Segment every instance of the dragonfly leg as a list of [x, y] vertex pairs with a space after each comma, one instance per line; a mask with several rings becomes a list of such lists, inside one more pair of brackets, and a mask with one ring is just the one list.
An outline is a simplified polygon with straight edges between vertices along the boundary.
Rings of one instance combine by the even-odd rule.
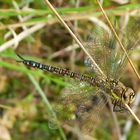
[[114, 105], [113, 108], [113, 112], [117, 112], [117, 100], [113, 100], [112, 104]]
[[112, 105], [114, 105], [113, 108], [113, 112], [118, 112], [117, 106], [117, 102], [115, 101], [116, 102]]
[[124, 107], [121, 101], [122, 100], [115, 100], [112, 102], [114, 106], [113, 107], [113, 112], [123, 112], [125, 108]]
[[128, 111], [123, 102], [121, 102], [121, 106], [120, 106], [123, 112], [124, 111]]

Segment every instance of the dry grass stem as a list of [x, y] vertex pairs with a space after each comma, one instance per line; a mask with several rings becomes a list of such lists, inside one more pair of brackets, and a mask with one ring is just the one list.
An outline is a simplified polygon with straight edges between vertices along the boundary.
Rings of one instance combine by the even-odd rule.
[[139, 119], [132, 110], [129, 106], [130, 105], [125, 104], [125, 105], [129, 111], [131, 113], [138, 123], [140, 126], [140, 120]]
[[[105, 79], [106, 77], [106, 76], [100, 68], [96, 63], [89, 53], [88, 52], [84, 47], [83, 45], [72, 31], [61, 17], [55, 9], [48, 0], [45, 0], [45, 1], [48, 6], [53, 12], [57, 17], [59, 20], [69, 32], [78, 45], [79, 45], [90, 59], [94, 65], [95, 65], [98, 70], [103, 76]], [[110, 20], [109, 22], [111, 25], [109, 26], [113, 27], [111, 28], [116, 37], [123, 49], [128, 59], [131, 64], [132, 65], [133, 65], [134, 70], [137, 72], [133, 64], [129, 58], [129, 57], [120, 40], [118, 36], [117, 35], [117, 34], [114, 29], [112, 24], [110, 22]], [[140, 120], [138, 118], [135, 114], [127, 104], [125, 104], [125, 105], [130, 112], [131, 113], [138, 123], [139, 124], [140, 124]], [[99, 1], [97, 0], [97, 1], [102, 9], [103, 11], [103, 9]], [[107, 16], [105, 13], [104, 11], [104, 13], [107, 19], [109, 20]]]
[[[98, 1], [100, 0], [97, 0], [97, 2], [99, 5], [103, 14], [105, 17], [109, 25], [115, 36], [119, 43], [119, 44], [124, 52], [126, 56], [134, 71], [138, 78], [140, 79], [140, 77], [133, 63], [129, 57], [127, 52], [124, 47], [122, 43], [115, 30], [107, 15], [104, 10], [100, 2]], [[138, 123], [139, 124], [140, 124], [140, 120], [139, 119], [132, 110], [126, 103], [125, 105], [130, 112], [136, 120]]]
[[[123, 129], [124, 134], [122, 136], [120, 140], [127, 140], [127, 138], [131, 129], [133, 123], [132, 119], [128, 119], [125, 124], [124, 128]], [[138, 108], [140, 101], [140, 92], [138, 92], [136, 96], [136, 98], [133, 104], [132, 109], [135, 113], [137, 113], [135, 112], [139, 109]]]
[[[34, 16], [30, 15], [28, 16], [23, 18], [24, 20], [22, 22], [18, 23], [3, 25], [0, 26], [0, 30], [3, 30], [9, 28], [7, 27], [15, 28], [20, 27], [24, 25], [26, 26], [30, 26], [35, 25], [39, 23], [45, 23], [52, 24], [58, 21], [55, 20], [57, 19], [49, 19], [49, 22], [48, 20], [46, 21], [37, 21], [33, 22], [35, 21], [29, 22], [27, 22], [25, 21], [33, 17]], [[89, 12], [89, 14], [79, 13], [74, 13], [71, 15], [68, 14], [67, 17], [65, 15], [65, 21], [81, 20], [86, 20], [92, 18], [90, 17], [94, 18], [93, 15], [96, 16], [97, 16], [101, 15], [99, 14], [96, 15], [95, 13], [93, 14], [93, 12]], [[129, 13], [131, 16], [135, 16], [135, 17], [139, 15], [137, 15], [140, 11], [140, 10], [136, 10], [135, 12], [134, 10]], [[115, 16], [121, 16], [123, 15], [122, 11], [121, 13], [117, 12], [116, 11]]]
[[16, 43], [19, 42], [33, 33], [43, 28], [46, 24], [44, 23], [41, 24], [34, 25], [33, 27], [32, 27], [22, 32], [16, 36], [16, 40], [15, 38], [8, 41], [0, 46], [0, 52], [1, 52], [15, 44], [16, 41]]
[[108, 101], [111, 112], [113, 119], [116, 129], [116, 133], [118, 138], [118, 140], [121, 140], [119, 139], [123, 136], [121, 136], [121, 132], [118, 120], [117, 116], [115, 112], [113, 112], [112, 107], [112, 103], [110, 99], [108, 97]]
[[0, 108], [6, 109], [10, 110], [11, 108], [11, 107], [4, 105], [0, 104]]
[[74, 45], [69, 45], [69, 46], [65, 48], [53, 53], [49, 58], [49, 59], [53, 59], [57, 57], [66, 52], [72, 51], [77, 49], [78, 48], [80, 47], [76, 44], [72, 44]]
[[124, 52], [129, 62], [133, 69], [139, 80], [140, 80], [140, 76], [137, 71], [131, 59], [130, 59], [128, 54], [120, 39], [115, 30], [107, 15], [104, 10], [100, 2], [98, 1], [100, 0], [97, 0], [98, 5], [100, 6], [101, 10], [107, 21], [109, 25], [117, 40], [120, 46]]
[[44, 0], [46, 1], [46, 3], [53, 12], [64, 26], [69, 32], [75, 41], [83, 50], [90, 59], [92, 62], [96, 67], [101, 74], [105, 77], [106, 77], [102, 70], [100, 68], [96, 63], [89, 53], [88, 52], [84, 47], [83, 45], [76, 36], [65, 22], [58, 13], [48, 0]]

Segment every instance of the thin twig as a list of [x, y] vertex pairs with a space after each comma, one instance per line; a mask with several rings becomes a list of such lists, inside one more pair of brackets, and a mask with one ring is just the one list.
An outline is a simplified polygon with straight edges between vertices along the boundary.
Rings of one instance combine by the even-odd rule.
[[[14, 7], [18, 13], [19, 12], [21, 11], [19, 7], [19, 6], [16, 1], [11, 2], [13, 3]], [[17, 16], [20, 22], [23, 22], [23, 17], [20, 15]], [[24, 24], [22, 27], [23, 30], [27, 30], [27, 28]]]
[[[111, 112], [115, 126], [118, 139], [120, 140], [121, 136], [121, 132], [118, 120], [115, 112], [114, 111], [113, 113], [111, 100], [108, 96], [108, 101]], [[93, 17], [91, 17], [90, 20], [95, 23], [99, 25], [100, 26], [110, 34], [110, 29], [105, 23], [101, 21], [97, 18]]]
[[49, 59], [53, 59], [59, 56], [64, 53], [66, 53], [70, 51], [72, 51], [78, 48], [79, 48], [78, 44], [72, 44], [74, 45], [69, 45], [69, 46], [65, 48], [53, 53], [49, 58]]
[[6, 109], [10, 110], [11, 108], [11, 107], [4, 105], [0, 104], [0, 108]]
[[102, 70], [100, 68], [96, 63], [89, 53], [88, 52], [84, 47], [83, 45], [72, 31], [65, 22], [60, 16], [58, 13], [48, 0], [45, 0], [46, 3], [49, 7], [54, 13], [60, 21], [69, 32], [73, 38], [76, 42], [83, 50], [90, 59], [92, 62], [96, 67], [101, 74], [105, 77], [106, 77]]
[[[123, 130], [123, 134], [120, 140], [127, 140], [127, 138], [131, 129], [133, 121], [132, 122], [132, 117], [131, 119], [129, 118], [126, 122], [124, 127]], [[135, 113], [136, 113], [136, 112], [138, 109], [138, 107], [140, 103], [140, 92], [138, 92], [136, 96], [136, 98], [133, 104], [132, 109]]]
[[[122, 43], [115, 30], [107, 15], [104, 10], [100, 2], [98, 1], [100, 0], [96, 0], [100, 7], [102, 12], [106, 19], [111, 29], [115, 36], [118, 41], [118, 42], [120, 45], [126, 56], [134, 71], [138, 78], [140, 79], [140, 77], [137, 71], [132, 62], [127, 53], [127, 52], [124, 47]], [[140, 125], [140, 120], [139, 119], [132, 110], [129, 106], [129, 104], [128, 106], [125, 102], [124, 104], [130, 112], [134, 118], [135, 118], [139, 125]]]
[[[47, 24], [43, 23], [41, 24], [39, 24], [35, 25], [27, 30], [22, 32], [21, 33], [17, 35], [16, 40], [17, 41], [19, 42], [30, 35], [31, 34], [42, 28]], [[12, 39], [8, 41], [0, 46], [0, 52], [1, 52], [15, 44], [15, 39]]]
[[98, 5], [100, 6], [101, 10], [107, 21], [109, 25], [117, 40], [120, 46], [124, 52], [127, 58], [135, 73], [139, 80], [140, 80], [140, 76], [137, 71], [131, 59], [130, 59], [128, 54], [120, 39], [115, 30], [107, 15], [102, 6], [100, 2], [98, 1], [100, 0], [97, 0]]
[[140, 120], [139, 119], [132, 110], [129, 106], [130, 105], [125, 104], [125, 105], [130, 112], [136, 120], [140, 126]]
[[119, 124], [118, 119], [115, 112], [113, 112], [112, 108], [112, 104], [110, 98], [108, 98], [108, 101], [111, 112], [115, 126], [118, 139], [119, 140], [120, 140], [121, 136], [121, 132]]
[[[49, 59], [53, 59], [66, 52], [72, 51], [78, 48], [79, 48], [78, 44], [72, 44], [74, 45], [70, 45], [67, 47], [52, 54], [49, 58]], [[100, 26], [106, 31], [109, 33], [110, 33], [110, 28], [103, 22], [98, 19], [99, 18], [94, 17], [90, 17], [87, 19], [95, 24], [98, 24]], [[81, 43], [85, 46], [86, 44], [86, 46], [89, 44], [85, 43]]]
[[90, 21], [97, 25], [98, 25], [103, 28], [106, 32], [110, 34], [111, 31], [109, 27], [107, 26], [109, 25], [107, 25], [99, 19], [95, 17], [90, 17], [89, 20]]
[[[75, 64], [74, 66], [75, 62], [76, 53], [75, 49], [73, 49], [71, 55], [70, 59], [72, 71], [73, 70], [75, 69]], [[78, 20], [75, 20], [74, 23], [74, 29], [73, 27], [74, 32], [78, 33], [77, 32], [78, 24]], [[78, 8], [80, 4], [80, 0], [75, 0], [75, 7]], [[75, 40], [74, 39], [72, 44], [74, 45], [75, 44]], [[69, 23], [71, 23], [70, 21]]]
[[[18, 23], [3, 25], [0, 26], [0, 30], [3, 30], [8, 28], [9, 27], [15, 28], [20, 27], [24, 25], [29, 26], [34, 25], [40, 23], [47, 23], [51, 24], [56, 22], [56, 19], [49, 19], [49, 22], [47, 18], [42, 21], [35, 21], [25, 22], [27, 19], [31, 19], [29, 18], [33, 16], [31, 15], [28, 16], [30, 17], [26, 16], [28, 17], [24, 17], [24, 22]], [[75, 13], [68, 15], [70, 14], [67, 14], [67, 18], [65, 15], [66, 19], [65, 17], [65, 21], [81, 20], [86, 20], [92, 17], [93, 15], [97, 17], [98, 16], [100, 16], [100, 14], [101, 13], [97, 12], [93, 14], [93, 12], [88, 12], [88, 14], [86, 13], [87, 14], [81, 13]], [[134, 17], [138, 16], [138, 12], [140, 12], [140, 10], [138, 9], [134, 10], [129, 12], [131, 13], [128, 13], [132, 16], [136, 16]], [[122, 16], [122, 14], [124, 11], [120, 13], [116, 10], [118, 12], [114, 13], [116, 16]]]
[[[82, 44], [75, 35], [65, 22], [60, 16], [58, 13], [48, 0], [45, 0], [46, 3], [49, 7], [54, 13], [60, 21], [69, 32], [73, 38], [77, 43], [83, 50], [93, 63], [96, 67], [98, 70], [103, 76], [104, 77], [106, 78], [106, 76], [100, 68], [96, 63], [89, 53], [88, 52], [84, 47]], [[138, 118], [135, 114], [127, 104], [125, 104], [125, 105], [130, 112], [139, 124], [140, 124], [140, 120]], [[126, 54], [128, 55], [126, 51], [125, 49]], [[121, 41], [120, 43], [122, 44]]]

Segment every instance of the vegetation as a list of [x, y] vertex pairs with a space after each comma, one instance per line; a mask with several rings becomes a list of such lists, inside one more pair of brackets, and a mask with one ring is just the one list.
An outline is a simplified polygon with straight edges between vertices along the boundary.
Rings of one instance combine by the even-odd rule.
[[[140, 139], [139, 133], [140, 127], [138, 124], [128, 112], [120, 113], [121, 112], [113, 113], [111, 105], [101, 96], [99, 94], [97, 99], [92, 97], [93, 88], [84, 86], [78, 81], [65, 77], [35, 69], [25, 67], [23, 64], [18, 62], [21, 59], [16, 55], [19, 54], [25, 58], [45, 64], [68, 69], [82, 73], [86, 73], [92, 76], [96, 75], [84, 64], [86, 57], [85, 53], [78, 46], [68, 32], [58, 20], [43, 0], [27, 0], [23, 1], [17, 0], [5, 0], [0, 2], [0, 15], [1, 19], [0, 26], [0, 105], [0, 140], [32, 140], [62, 140], [60, 139], [85, 140], [95, 139], [104, 140], [117, 140], [124, 137], [128, 140], [136, 140]], [[69, 26], [85, 45], [89, 41], [93, 31], [98, 24], [107, 25], [107, 23], [96, 1], [90, 0], [81, 1], [81, 0], [57, 1], [54, 0], [50, 1]], [[132, 0], [130, 2], [123, 4], [123, 0], [104, 0], [103, 7], [112, 23], [116, 23], [118, 28], [121, 24], [122, 28], [130, 19], [135, 23], [135, 18], [139, 19], [140, 13], [140, 5], [138, 0]], [[122, 82], [127, 86], [132, 87], [137, 94], [139, 91], [139, 80], [135, 75], [129, 63], [123, 67]], [[139, 73], [140, 73], [140, 49], [138, 44], [133, 50], [130, 56]], [[131, 125], [128, 132], [124, 131], [129, 121], [130, 119]], [[136, 115], [140, 118], [139, 106], [137, 107]], [[135, 36], [132, 29], [129, 35]], [[77, 93], [85, 93], [85, 95], [81, 96]], [[71, 96], [64, 98], [68, 93]], [[140, 101], [139, 94], [136, 99]], [[77, 111], [78, 105], [81, 108]], [[85, 108], [81, 105], [88, 106]], [[102, 56], [99, 57], [103, 60]]]

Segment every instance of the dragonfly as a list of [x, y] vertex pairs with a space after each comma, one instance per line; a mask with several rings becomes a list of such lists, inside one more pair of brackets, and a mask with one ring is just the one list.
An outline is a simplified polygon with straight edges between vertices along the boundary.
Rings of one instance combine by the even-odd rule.
[[[97, 87], [107, 92], [107, 94], [113, 95], [112, 96], [113, 100], [112, 102], [114, 106], [112, 111], [121, 111], [126, 110], [126, 109], [123, 104], [125, 103], [129, 105], [131, 104], [134, 99], [135, 95], [134, 91], [130, 88], [129, 87], [125, 87], [120, 81], [116, 81], [111, 79], [103, 79], [96, 77], [94, 77], [86, 75], [71, 71], [70, 70], [57, 67], [52, 66], [50, 65], [46, 65], [32, 60], [28, 60], [24, 59], [21, 55], [17, 54], [17, 55], [21, 60], [17, 62], [21, 62], [28, 67], [31, 67], [43, 70], [44, 71], [50, 72], [56, 74], [58, 74], [64, 76], [69, 76], [70, 78], [77, 79], [80, 81], [86, 82], [93, 86]], [[117, 108], [118, 105], [119, 109], [119, 110]]]
[[[105, 73], [106, 77], [102, 76], [94, 64], [92, 64], [92, 61], [87, 57], [85, 61], [86, 65], [90, 66], [90, 72], [87, 74], [82, 74], [79, 72], [77, 72], [62, 68], [44, 64], [31, 60], [26, 59], [20, 55], [18, 53], [17, 56], [21, 59], [17, 61], [21, 63], [22, 63], [27, 67], [32, 68], [30, 67], [35, 68], [48, 72], [66, 77], [73, 79], [73, 80], [72, 84], [75, 85], [73, 89], [77, 89], [74, 92], [74, 96], [70, 94], [66, 99], [64, 103], [66, 107], [70, 100], [75, 100], [73, 101], [77, 104], [82, 104], [81, 102], [86, 100], [80, 99], [82, 98], [86, 98], [88, 97], [93, 100], [94, 103], [98, 102], [98, 99], [94, 97], [93, 99], [91, 95], [104, 95], [100, 98], [105, 98], [102, 100], [108, 100], [108, 96], [112, 102], [114, 112], [124, 112], [128, 111], [124, 104], [126, 104], [130, 106], [133, 102], [135, 97], [135, 93], [133, 89], [124, 85], [120, 80], [121, 75], [123, 74], [123, 70], [126, 63], [126, 58], [125, 54], [121, 51], [120, 50], [119, 46], [114, 36], [109, 32], [105, 30], [101, 27], [99, 26], [95, 26], [93, 33], [92, 31], [92, 36], [89, 37], [87, 45], [85, 46], [89, 53], [102, 70]], [[140, 24], [139, 20], [135, 19], [137, 20], [132, 20], [133, 22], [130, 21], [126, 27], [124, 32], [121, 32], [120, 37], [128, 53], [140, 43], [139, 34]], [[79, 111], [83, 110], [84, 106], [78, 105], [79, 107], [75, 114], [78, 116], [81, 115]], [[79, 92], [79, 93], [77, 97], [76, 96], [75, 92]], [[79, 84], [74, 84], [77, 82]], [[132, 33], [133, 31], [133, 35], [132, 37]], [[93, 76], [91, 75], [93, 72]]]

